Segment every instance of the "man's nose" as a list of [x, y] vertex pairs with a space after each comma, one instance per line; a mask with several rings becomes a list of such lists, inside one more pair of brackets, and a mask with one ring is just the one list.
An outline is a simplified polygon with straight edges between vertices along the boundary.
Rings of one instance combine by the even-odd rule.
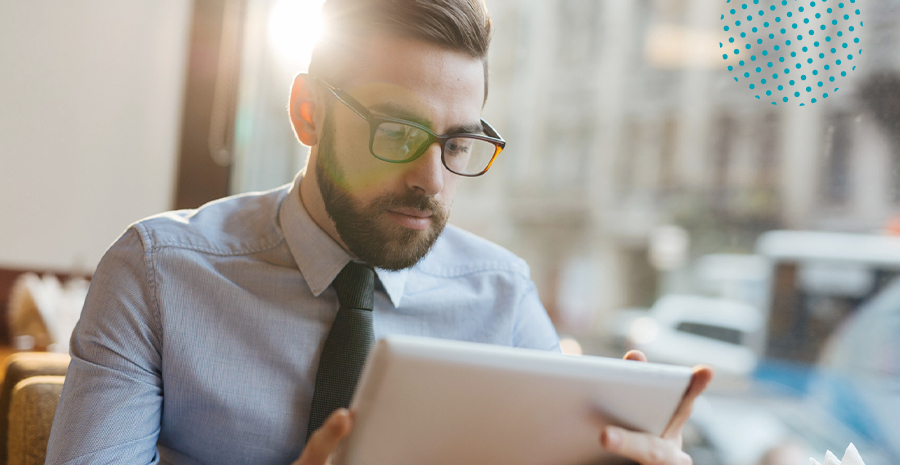
[[444, 173], [445, 169], [441, 159], [441, 148], [439, 143], [435, 142], [417, 159], [409, 164], [406, 174], [406, 183], [408, 188], [415, 190], [420, 190], [424, 195], [431, 196], [437, 195], [443, 189]]

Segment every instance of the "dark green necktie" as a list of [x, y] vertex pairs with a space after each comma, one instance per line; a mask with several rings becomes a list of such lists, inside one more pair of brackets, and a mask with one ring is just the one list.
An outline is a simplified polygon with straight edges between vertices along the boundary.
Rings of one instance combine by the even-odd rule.
[[374, 269], [352, 261], [345, 266], [332, 283], [339, 299], [339, 309], [331, 329], [326, 339], [318, 367], [307, 433], [307, 441], [312, 433], [322, 426], [329, 415], [336, 409], [349, 406], [367, 355], [374, 340], [372, 318], [375, 276]]

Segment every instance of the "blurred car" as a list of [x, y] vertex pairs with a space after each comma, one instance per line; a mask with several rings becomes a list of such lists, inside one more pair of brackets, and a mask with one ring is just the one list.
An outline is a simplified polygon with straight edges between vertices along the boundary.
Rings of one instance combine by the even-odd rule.
[[634, 318], [630, 321], [625, 339], [627, 348], [641, 350], [654, 362], [668, 363], [682, 365], [711, 364], [720, 374], [747, 375], [753, 372], [758, 358], [747, 342], [762, 330], [764, 322], [761, 313], [755, 308], [742, 302], [701, 296], [672, 294], [661, 297], [645, 315]]
[[856, 432], [884, 448], [895, 464], [900, 463], [900, 279], [894, 279], [884, 290], [857, 310], [855, 314], [842, 324], [826, 344], [817, 368], [817, 375], [812, 378], [809, 385], [809, 397], [822, 405], [837, 418]]
[[817, 363], [811, 366], [795, 365], [790, 369], [807, 381], [799, 385], [783, 378], [773, 377], [764, 360], [754, 375], [755, 383], [749, 391], [734, 393], [709, 393], [697, 404], [691, 423], [698, 439], [694, 440], [708, 457], [716, 457], [715, 461], [694, 460], [697, 465], [758, 465], [775, 450], [793, 447], [820, 457], [828, 449], [840, 456], [849, 443], [854, 443], [867, 465], [900, 465], [900, 279], [895, 279], [873, 298], [858, 308], [829, 338]]

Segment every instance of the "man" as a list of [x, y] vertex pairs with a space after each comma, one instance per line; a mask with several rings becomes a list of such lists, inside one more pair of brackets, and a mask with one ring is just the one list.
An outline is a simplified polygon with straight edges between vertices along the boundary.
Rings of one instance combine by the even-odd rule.
[[[491, 26], [480, 0], [329, 0], [323, 8], [330, 32], [317, 46], [308, 74], [297, 76], [290, 95], [289, 116], [299, 141], [312, 147], [307, 167], [290, 187], [224, 199], [193, 211], [171, 212], [135, 224], [112, 246], [99, 265], [71, 346], [72, 360], [48, 450], [48, 463], [275, 463], [324, 464], [353, 424], [349, 411], [322, 401], [334, 351], [350, 350], [358, 341], [334, 343], [346, 312], [359, 310], [353, 328], [367, 326], [368, 338], [404, 333], [558, 351], [558, 339], [539, 301], [525, 263], [507, 251], [445, 223], [461, 175], [482, 175], [505, 143], [480, 116], [487, 92], [485, 59]], [[598, 434], [599, 446], [648, 465], [690, 463], [680, 448], [681, 429], [693, 401], [709, 380], [710, 371], [700, 368], [673, 423], [661, 438], [610, 427]], [[372, 273], [360, 262], [376, 269], [369, 283], [369, 309], [346, 308], [346, 272]]]

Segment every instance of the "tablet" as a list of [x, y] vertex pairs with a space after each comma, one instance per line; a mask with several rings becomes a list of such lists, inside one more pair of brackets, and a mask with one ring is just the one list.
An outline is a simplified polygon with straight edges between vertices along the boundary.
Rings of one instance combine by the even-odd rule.
[[355, 411], [355, 426], [336, 451], [335, 465], [576, 465], [601, 463], [610, 456], [603, 452], [598, 440], [600, 429], [605, 422], [660, 435], [673, 415], [688, 386], [692, 373], [689, 368], [587, 356], [571, 356], [541, 351], [438, 339], [398, 336], [378, 340], [369, 356], [350, 407]]

